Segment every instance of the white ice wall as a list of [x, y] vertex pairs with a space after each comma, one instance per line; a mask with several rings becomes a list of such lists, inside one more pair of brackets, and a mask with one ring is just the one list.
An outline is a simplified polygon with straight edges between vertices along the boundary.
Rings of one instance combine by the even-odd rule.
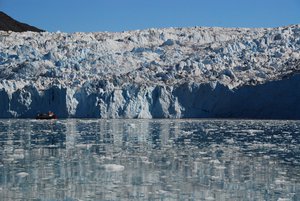
[[297, 74], [300, 69], [300, 25], [289, 26], [270, 29], [205, 28], [199, 27], [185, 28], [154, 29], [116, 33], [36, 33], [28, 32], [22, 33], [0, 32], [0, 117], [34, 117], [37, 112], [46, 112], [51, 109], [60, 117], [140, 118], [224, 117], [243, 118], [299, 118], [299, 79]]

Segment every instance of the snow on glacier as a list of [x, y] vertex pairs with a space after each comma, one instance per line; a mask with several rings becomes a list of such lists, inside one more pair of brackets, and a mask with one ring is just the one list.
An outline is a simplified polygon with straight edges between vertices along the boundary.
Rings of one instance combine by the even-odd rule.
[[0, 31], [0, 117], [34, 117], [37, 112], [46, 112], [51, 109], [60, 117], [136, 118], [228, 117], [241, 118], [300, 118], [299, 100], [300, 86], [298, 73], [300, 69], [300, 24], [276, 28], [208, 28], [202, 27], [154, 29], [131, 31], [116, 33], [101, 32], [97, 33], [54, 33], [44, 32], [40, 33], [28, 32], [18, 33]]

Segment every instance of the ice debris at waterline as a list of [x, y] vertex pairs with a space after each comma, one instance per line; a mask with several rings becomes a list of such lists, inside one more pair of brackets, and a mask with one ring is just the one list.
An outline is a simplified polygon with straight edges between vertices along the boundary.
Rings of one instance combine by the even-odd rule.
[[136, 118], [269, 118], [300, 119], [300, 77], [298, 73], [300, 69], [300, 24], [285, 27], [248, 29], [244, 28], [207, 28], [199, 27], [138, 30], [119, 33], [52, 33], [44, 32], [40, 33], [26, 32], [22, 33], [8, 32], [0, 32], [0, 117], [34, 117], [37, 112], [52, 111], [60, 117]]

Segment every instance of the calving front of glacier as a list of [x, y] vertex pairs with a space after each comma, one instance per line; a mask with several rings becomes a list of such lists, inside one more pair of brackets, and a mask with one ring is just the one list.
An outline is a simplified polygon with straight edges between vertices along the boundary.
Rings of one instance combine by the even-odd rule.
[[24, 118], [32, 118], [39, 112], [54, 111], [59, 117], [114, 118], [261, 118], [284, 119], [300, 119], [300, 61], [300, 25], [293, 25], [285, 27], [263, 29], [213, 28], [182, 28], [154, 29], [116, 33], [39, 33], [27, 32], [23, 33], [5, 32], [0, 32], [0, 117], [5, 118], [17, 117]]
[[10, 95], [3, 89], [0, 91], [1, 103], [0, 117], [24, 117], [29, 118], [35, 116], [37, 111], [54, 111], [59, 117], [104, 118], [251, 118], [296, 119], [300, 119], [300, 74], [283, 80], [270, 82], [264, 84], [253, 86], [246, 86], [233, 90], [217, 82], [205, 84], [191, 83], [186, 83], [176, 86], [148, 86], [133, 84], [129, 84], [120, 89], [114, 89], [104, 92], [94, 91], [84, 88], [77, 91], [73, 89], [54, 86], [49, 88], [43, 92], [39, 92], [37, 88], [29, 86], [16, 91]]

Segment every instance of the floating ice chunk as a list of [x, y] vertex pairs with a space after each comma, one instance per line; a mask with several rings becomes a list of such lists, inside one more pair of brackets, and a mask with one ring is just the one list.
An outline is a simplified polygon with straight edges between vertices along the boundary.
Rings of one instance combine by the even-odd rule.
[[17, 176], [21, 177], [21, 178], [29, 176], [29, 173], [25, 172], [21, 172], [17, 173]]
[[150, 162], [148, 157], [144, 156], [143, 156], [139, 158], [141, 159], [141, 161], [146, 164], [150, 164], [152, 162]]
[[223, 170], [227, 168], [224, 166], [215, 166], [216, 169]]
[[233, 138], [229, 138], [231, 139], [227, 139], [226, 142], [229, 144], [234, 144], [234, 142], [235, 142]]
[[15, 155], [14, 153], [12, 157], [15, 159], [24, 159], [24, 154], [22, 153], [15, 153]]
[[14, 159], [24, 159], [24, 150], [22, 149], [16, 149], [15, 148], [14, 153], [12, 156]]
[[281, 184], [285, 184], [287, 182], [283, 179], [285, 178], [279, 178], [275, 180], [275, 184], [279, 184], [277, 185]]
[[132, 123], [128, 124], [128, 127], [133, 128], [133, 129], [136, 128], [136, 125]]
[[292, 199], [284, 198], [279, 198], [278, 201], [290, 201]]
[[194, 133], [193, 131], [182, 131], [182, 134], [185, 135], [190, 135]]
[[110, 172], [120, 172], [124, 170], [125, 168], [124, 166], [115, 164], [106, 164], [101, 166], [105, 171]]
[[216, 165], [217, 164], [221, 164], [221, 162], [217, 159], [213, 160], [211, 160], [210, 163], [212, 163]]

